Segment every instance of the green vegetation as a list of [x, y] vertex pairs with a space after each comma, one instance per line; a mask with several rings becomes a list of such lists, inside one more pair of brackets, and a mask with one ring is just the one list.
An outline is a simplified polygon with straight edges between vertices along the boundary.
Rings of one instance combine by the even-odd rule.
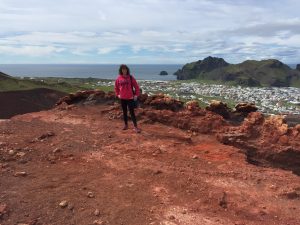
[[96, 84], [99, 81], [103, 81], [103, 79], [89, 78], [71, 78], [49, 77], [38, 77], [33, 79], [28, 77], [20, 78], [12, 77], [2, 73], [0, 73], [0, 91], [9, 91], [24, 90], [28, 90], [38, 88], [47, 88], [67, 93], [75, 92], [80, 90], [99, 89], [105, 91], [113, 91], [113, 86], [101, 85]]
[[182, 80], [196, 79], [199, 82], [205, 81], [207, 83], [210, 81], [215, 84], [219, 83], [224, 84], [248, 86], [260, 86], [264, 87], [275, 86], [279, 87], [284, 86], [289, 86], [300, 87], [300, 72], [292, 69], [288, 66], [277, 60], [273, 59], [257, 61], [255, 60], [248, 60], [238, 64], [229, 64], [220, 58], [208, 57], [203, 60], [186, 64], [181, 69], [176, 72], [177, 77]]

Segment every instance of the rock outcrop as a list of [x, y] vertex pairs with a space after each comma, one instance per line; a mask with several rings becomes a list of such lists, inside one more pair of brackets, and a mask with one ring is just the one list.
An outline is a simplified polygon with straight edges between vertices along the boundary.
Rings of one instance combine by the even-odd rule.
[[77, 91], [79, 92], [69, 94], [63, 97], [56, 102], [56, 104], [57, 106], [62, 104], [65, 103], [68, 105], [77, 104], [89, 105], [93, 105], [102, 103], [113, 100], [113, 101], [117, 99], [114, 92], [109, 92], [105, 93], [104, 91], [98, 90], [86, 90], [84, 91]]
[[[235, 110], [231, 110], [226, 104], [214, 100], [206, 110], [200, 108], [197, 101], [191, 101], [183, 105], [183, 102], [176, 100], [162, 94], [144, 97], [143, 105], [145, 106], [138, 111], [139, 118], [151, 122], [157, 122], [182, 129], [205, 134], [216, 134], [219, 140], [224, 143], [239, 147], [245, 150], [249, 162], [278, 167], [291, 170], [300, 175], [300, 168], [299, 164], [300, 156], [300, 124], [290, 128], [283, 117], [277, 116], [266, 117], [261, 113], [257, 111], [257, 107], [252, 103], [240, 103], [235, 106]], [[233, 120], [243, 121], [240, 126], [231, 126], [229, 122]]]
[[146, 105], [148, 105], [156, 109], [161, 110], [165, 109], [175, 111], [175, 112], [183, 109], [184, 107], [184, 103], [181, 101], [175, 99], [163, 94], [156, 94], [158, 95], [148, 96], [147, 98], [143, 103]]
[[199, 102], [195, 100], [193, 100], [186, 102], [185, 107], [185, 108], [191, 111], [194, 111], [199, 109], [200, 108], [199, 103]]
[[229, 65], [225, 60], [221, 58], [213, 57], [210, 56], [202, 60], [196, 61], [198, 62], [189, 63], [183, 66], [183, 68], [174, 73], [177, 77], [178, 80], [183, 80], [196, 78], [202, 73], [206, 73], [215, 70], [215, 69], [225, 67]]
[[258, 109], [254, 103], [242, 102], [243, 103], [239, 103], [235, 106], [235, 110], [237, 113], [248, 114], [251, 112], [256, 112]]
[[168, 75], [168, 72], [166, 71], [162, 71], [158, 74], [163, 76], [165, 75]]
[[223, 118], [228, 119], [230, 118], [231, 110], [227, 105], [227, 104], [220, 101], [214, 100], [212, 100], [209, 106], [206, 107], [206, 110], [211, 111], [222, 116]]
[[[190, 111], [197, 112], [201, 111], [199, 106], [199, 102], [193, 100], [185, 103], [182, 101], [174, 99], [167, 95], [161, 93], [156, 95], [148, 96], [148, 94], [142, 94], [139, 96], [140, 108], [151, 107], [158, 110], [170, 110], [176, 112], [186, 109]], [[111, 104], [119, 100], [115, 96], [114, 92], [105, 92], [98, 90], [89, 90], [87, 91], [79, 91], [75, 93], [70, 94], [60, 99], [55, 105], [59, 105], [63, 103], [67, 105], [77, 104], [82, 105], [94, 105], [99, 104], [106, 103], [110, 102]], [[205, 107], [207, 111], [210, 111], [222, 116], [224, 119], [237, 122], [241, 122], [249, 113], [254, 112], [258, 110], [254, 103], [242, 102], [244, 103], [238, 103], [233, 110], [226, 105], [228, 104], [216, 100], [212, 100], [209, 106]]]
[[252, 112], [248, 116], [240, 126], [236, 127], [230, 127], [222, 133], [218, 134], [218, 139], [223, 143], [233, 145], [245, 150], [249, 161], [258, 164], [273, 166], [291, 170], [300, 175], [300, 166], [299, 162], [300, 158], [300, 124], [290, 128], [286, 123], [284, 116], [272, 116], [266, 117], [259, 112]]
[[[232, 111], [225, 103], [218, 101], [212, 101], [210, 105], [205, 109], [201, 109], [197, 101], [192, 101], [185, 103], [163, 94], [149, 96], [143, 93], [140, 97], [141, 106], [137, 111], [137, 117], [147, 123], [153, 123], [158, 122], [170, 126], [193, 132], [205, 134], [216, 134], [220, 142], [238, 147], [244, 150], [248, 158], [249, 162], [265, 164], [265, 161], [269, 165], [291, 170], [300, 175], [300, 168], [299, 164], [300, 156], [300, 125], [296, 125], [289, 127], [284, 118], [280, 116], [274, 116], [266, 117], [261, 113], [257, 112], [257, 107], [252, 103], [238, 103]], [[69, 104], [79, 104], [88, 105], [114, 103], [116, 99], [113, 92], [107, 93], [100, 91], [91, 91], [78, 92], [67, 96], [60, 100], [56, 105]], [[109, 113], [111, 119], [121, 118], [122, 114], [118, 107], [114, 106]]]

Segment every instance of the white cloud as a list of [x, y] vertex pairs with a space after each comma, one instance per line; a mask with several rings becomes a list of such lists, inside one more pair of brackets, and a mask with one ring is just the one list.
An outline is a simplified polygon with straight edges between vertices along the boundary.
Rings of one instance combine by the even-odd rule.
[[103, 48], [99, 48], [98, 50], [98, 54], [107, 54], [112, 52], [116, 50], [118, 48], [112, 47], [105, 47]]
[[29, 56], [35, 56], [33, 57], [41, 56], [45, 56], [50, 55], [54, 53], [59, 53], [65, 50], [63, 49], [65, 48], [58, 48], [50, 46], [26, 46], [18, 47], [4, 46], [0, 46], [0, 54], [16, 55]]
[[126, 0], [91, 0], [87, 2], [76, 0], [54, 0], [50, 1], [30, 0], [0, 0], [0, 49], [2, 54], [13, 54], [44, 55], [59, 54], [68, 62], [68, 55], [76, 56], [85, 60], [90, 60], [91, 56], [103, 57], [113, 53], [116, 61], [118, 53], [123, 60], [125, 50], [129, 58], [131, 53], [138, 60], [143, 57], [149, 59], [152, 64], [155, 56], [169, 63], [171, 58], [176, 62], [180, 59], [184, 63], [195, 58], [202, 58], [209, 55], [224, 56], [228, 61], [237, 62], [251, 57], [258, 58], [272, 56], [289, 61], [300, 60], [299, 48], [300, 44], [300, 17], [298, 12], [300, 1], [294, 0], [266, 0], [262, 1], [254, 0], [237, 1], [229, 0]]

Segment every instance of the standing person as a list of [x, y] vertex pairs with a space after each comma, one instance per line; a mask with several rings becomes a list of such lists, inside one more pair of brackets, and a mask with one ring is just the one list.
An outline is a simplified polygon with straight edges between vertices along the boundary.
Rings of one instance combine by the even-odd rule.
[[120, 99], [123, 112], [123, 117], [125, 125], [124, 126], [123, 130], [127, 130], [128, 128], [128, 120], [127, 109], [129, 109], [130, 115], [134, 125], [134, 129], [138, 134], [142, 131], [138, 128], [134, 110], [135, 101], [136, 101], [140, 93], [140, 89], [137, 83], [135, 78], [130, 74], [130, 70], [127, 65], [122, 64], [119, 68], [119, 74], [115, 82], [115, 90], [116, 96]]

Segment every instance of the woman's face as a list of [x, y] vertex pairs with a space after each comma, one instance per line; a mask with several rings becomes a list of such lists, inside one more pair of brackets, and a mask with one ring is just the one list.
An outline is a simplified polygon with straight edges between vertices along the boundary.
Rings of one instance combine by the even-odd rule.
[[127, 75], [127, 69], [126, 68], [122, 68], [122, 73], [123, 75]]

